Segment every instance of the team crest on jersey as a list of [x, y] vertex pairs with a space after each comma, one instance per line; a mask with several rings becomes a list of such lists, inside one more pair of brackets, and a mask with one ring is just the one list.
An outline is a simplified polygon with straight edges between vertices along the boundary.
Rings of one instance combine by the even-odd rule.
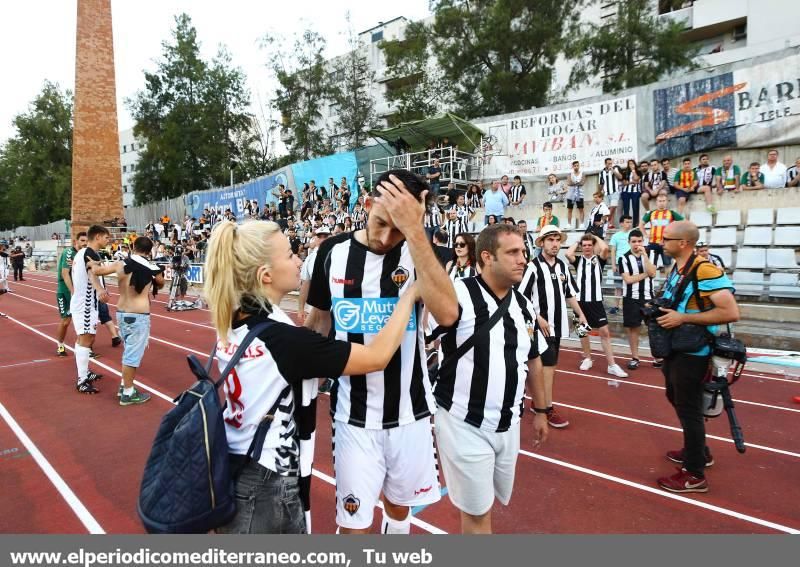
[[401, 266], [397, 266], [399, 267], [393, 272], [391, 276], [393, 281], [398, 288], [401, 288], [406, 282], [409, 279], [410, 275], [408, 270]]
[[360, 500], [352, 494], [348, 494], [343, 500], [343, 504], [344, 510], [348, 512], [352, 517], [356, 514], [360, 507]]

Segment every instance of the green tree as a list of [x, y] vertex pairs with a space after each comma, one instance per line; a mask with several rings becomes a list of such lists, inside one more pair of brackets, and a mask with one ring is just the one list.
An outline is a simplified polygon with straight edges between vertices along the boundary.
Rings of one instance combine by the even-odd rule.
[[588, 83], [600, 84], [604, 92], [612, 92], [654, 82], [665, 76], [679, 71], [697, 68], [695, 60], [699, 47], [688, 42], [685, 37], [685, 24], [658, 17], [649, 0], [627, 0], [616, 4], [618, 10], [615, 19], [602, 25], [587, 23], [576, 29], [575, 38], [568, 53], [578, 59], [570, 74], [570, 86], [575, 87]]
[[584, 0], [432, 0], [431, 4], [435, 19], [430, 39], [441, 70], [458, 112], [468, 118], [518, 111], [547, 104], [557, 57], [564, 52], [569, 30], [575, 23]]
[[349, 150], [361, 147], [369, 137], [368, 130], [377, 126], [374, 100], [370, 91], [376, 75], [370, 69], [364, 47], [353, 30], [348, 12], [347, 18], [349, 50], [347, 54], [337, 59], [334, 64], [334, 78], [330, 86], [330, 99], [336, 107], [336, 117], [334, 123], [335, 133]]
[[274, 103], [281, 116], [281, 130], [285, 137], [292, 158], [306, 160], [312, 157], [330, 153], [331, 147], [327, 134], [320, 128], [319, 123], [322, 116], [321, 109], [329, 97], [324, 55], [326, 41], [320, 34], [306, 29], [300, 36], [295, 38], [291, 51], [287, 51], [282, 37], [268, 35], [263, 38], [262, 45], [268, 52], [269, 64], [280, 85], [274, 99]]
[[248, 113], [249, 95], [244, 74], [239, 68], [233, 67], [230, 56], [223, 47], [210, 62], [202, 60], [196, 30], [187, 14], [176, 16], [176, 25], [170, 42], [164, 42], [162, 57], [155, 72], [145, 72], [145, 87], [128, 103], [136, 122], [134, 129], [135, 135], [146, 140], [147, 144], [141, 156], [133, 182], [137, 203], [178, 196], [188, 192], [227, 184], [230, 159], [240, 160], [241, 149], [236, 142], [251, 125], [251, 117]]
[[46, 81], [41, 91], [30, 104], [27, 112], [17, 115], [13, 121], [17, 134], [0, 147], [0, 228], [11, 228], [15, 226], [38, 225], [69, 217], [71, 204], [72, 124], [73, 99], [70, 91], [62, 91], [57, 84]]
[[386, 83], [386, 99], [395, 105], [397, 110], [390, 118], [391, 124], [423, 119], [432, 116], [448, 102], [442, 96], [444, 84], [440, 74], [429, 66], [432, 56], [432, 45], [429, 39], [431, 31], [423, 22], [411, 22], [405, 27], [403, 39], [381, 41], [378, 46], [384, 52], [386, 67], [386, 74], [389, 79]]

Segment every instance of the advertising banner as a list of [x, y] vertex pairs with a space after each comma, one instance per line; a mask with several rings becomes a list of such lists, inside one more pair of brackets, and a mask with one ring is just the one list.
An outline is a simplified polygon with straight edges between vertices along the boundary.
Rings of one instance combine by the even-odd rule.
[[502, 175], [519, 175], [523, 177], [545, 176], [551, 173], [564, 174], [571, 169], [571, 162], [579, 160], [584, 171], [597, 171], [603, 168], [605, 158], [610, 157], [615, 163], [624, 165], [629, 158], [637, 159], [636, 96], [630, 96], [549, 111], [533, 110], [527, 115], [497, 121], [476, 123], [488, 134], [488, 157], [484, 169], [484, 177], [498, 177]]
[[266, 176], [231, 187], [208, 191], [192, 192], [188, 197], [188, 207], [192, 216], [199, 217], [205, 208], [217, 210], [223, 214], [229, 207], [234, 214], [240, 220], [244, 218], [244, 203], [248, 200], [257, 200], [260, 209], [268, 202], [276, 202], [273, 192], [280, 183], [294, 190], [294, 185], [290, 167], [284, 167]]
[[800, 81], [797, 71], [800, 67], [800, 55], [794, 55], [778, 61], [737, 70], [696, 81], [654, 90], [655, 153], [659, 157], [672, 157], [720, 147], [756, 147], [768, 145], [800, 144]]

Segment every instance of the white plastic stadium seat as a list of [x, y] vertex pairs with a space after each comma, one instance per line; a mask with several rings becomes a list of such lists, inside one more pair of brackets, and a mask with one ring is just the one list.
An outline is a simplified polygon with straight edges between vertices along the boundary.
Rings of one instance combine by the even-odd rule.
[[743, 245], [748, 246], [769, 246], [772, 242], [772, 228], [764, 226], [749, 226], [745, 229], [744, 236]]
[[713, 226], [720, 227], [728, 227], [732, 226], [737, 227], [741, 224], [741, 211], [737, 208], [732, 210], [725, 210], [717, 212], [716, 220]]
[[732, 248], [711, 248], [711, 253], [716, 255], [720, 257], [726, 267], [726, 269], [730, 270], [733, 264], [732, 259]]
[[734, 271], [733, 276], [733, 281], [736, 293], [742, 295], [760, 295], [764, 289], [764, 276], [763, 272]]
[[800, 208], [783, 208], [779, 209], [778, 208], [776, 224], [781, 225], [800, 225]]
[[771, 208], [762, 208], [758, 209], [750, 209], [747, 213], [747, 226], [772, 226], [774, 218], [774, 210]]
[[563, 246], [568, 248], [573, 244], [580, 241], [584, 233], [572, 232], [567, 233], [567, 237], [563, 245]]
[[737, 244], [736, 239], [736, 227], [732, 227], [728, 228], [711, 228], [710, 243], [713, 246], [734, 246]]
[[763, 270], [766, 265], [766, 249], [762, 248], [740, 248], [737, 253], [736, 268], [739, 269], [752, 269]]
[[712, 218], [711, 214], [705, 211], [695, 211], [691, 213], [690, 219], [696, 226], [701, 227], [708, 227], [712, 226]]
[[800, 286], [797, 274], [785, 273], [774, 273], [770, 275], [769, 284], [769, 296], [792, 298], [800, 298]]
[[794, 250], [785, 248], [775, 248], [767, 250], [767, 267], [774, 269], [796, 269], [800, 268], [797, 263]]
[[783, 226], [775, 228], [774, 241], [774, 245], [779, 246], [791, 246], [800, 247], [800, 226]]

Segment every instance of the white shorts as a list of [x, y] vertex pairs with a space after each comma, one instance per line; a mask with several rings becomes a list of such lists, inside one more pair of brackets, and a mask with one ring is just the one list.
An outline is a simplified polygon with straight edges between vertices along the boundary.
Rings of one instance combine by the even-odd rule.
[[470, 515], [479, 516], [487, 513], [491, 508], [496, 497], [503, 505], [507, 505], [510, 500], [513, 488], [517, 458], [520, 447], [520, 423], [513, 424], [507, 432], [492, 432], [482, 430], [450, 415], [447, 411], [440, 409], [435, 416], [436, 439], [449, 497], [456, 508]]
[[605, 203], [610, 207], [614, 207], [618, 206], [620, 198], [620, 191], [613, 193], [605, 195]]
[[99, 314], [97, 309], [91, 302], [79, 301], [73, 296], [70, 306], [70, 311], [72, 315], [72, 321], [73, 327], [77, 335], [89, 334], [96, 335], [96, 328], [99, 322]]
[[334, 466], [336, 481], [336, 522], [341, 527], [351, 529], [367, 529], [372, 525], [374, 509], [378, 503], [382, 492], [387, 500], [396, 505], [409, 507], [431, 504], [440, 500], [441, 494], [430, 418], [394, 428], [377, 430], [361, 428], [339, 421], [333, 422]]

